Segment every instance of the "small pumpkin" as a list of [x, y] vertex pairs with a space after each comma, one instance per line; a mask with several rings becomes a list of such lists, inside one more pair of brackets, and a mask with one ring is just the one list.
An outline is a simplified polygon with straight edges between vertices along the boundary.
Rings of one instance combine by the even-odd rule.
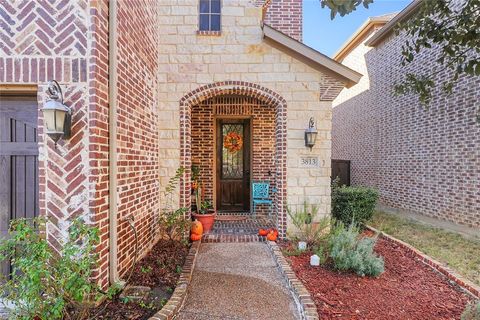
[[263, 228], [259, 229], [259, 233], [258, 231], [259, 236], [267, 236], [269, 232], [269, 230], [268, 229], [264, 229]]
[[201, 240], [202, 236], [203, 235], [200, 235], [192, 233], [190, 237], [191, 240], [193, 241], [197, 241]]
[[200, 235], [200, 237], [203, 233], [203, 226], [201, 222], [197, 220], [196, 220], [192, 223], [191, 230], [191, 234]]
[[278, 238], [278, 230], [276, 228], [272, 228], [268, 230], [268, 233], [273, 232]]
[[267, 240], [270, 241], [276, 241], [277, 239], [278, 234], [275, 233], [274, 230], [272, 230], [268, 233], [267, 238]]

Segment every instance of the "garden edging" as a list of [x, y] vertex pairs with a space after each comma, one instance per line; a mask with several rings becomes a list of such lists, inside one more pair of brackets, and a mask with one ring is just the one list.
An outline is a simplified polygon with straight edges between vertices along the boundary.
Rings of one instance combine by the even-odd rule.
[[441, 263], [435, 260], [422, 252], [411, 245], [401, 240], [397, 239], [392, 236], [385, 233], [370, 226], [366, 226], [366, 228], [380, 235], [379, 236], [388, 241], [399, 245], [403, 247], [412, 254], [416, 258], [423, 263], [431, 268], [435, 271], [440, 273], [445, 276], [451, 281], [457, 285], [468, 294], [477, 299], [480, 298], [480, 287], [475, 284], [469, 280], [464, 278], [453, 270], [445, 266]]
[[298, 280], [294, 272], [289, 264], [283, 255], [279, 247], [276, 242], [270, 241], [266, 241], [267, 245], [271, 252], [279, 270], [282, 275], [286, 281], [287, 285], [290, 290], [300, 312], [302, 319], [309, 320], [315, 320], [319, 319], [316, 307], [309, 293], [300, 280]]
[[158, 311], [155, 315], [150, 318], [150, 320], [171, 320], [176, 316], [183, 305], [187, 294], [187, 290], [190, 283], [195, 265], [197, 255], [199, 251], [201, 241], [197, 241], [192, 243], [188, 254], [186, 258], [179, 278], [176, 286], [172, 295], [169, 300], [162, 309]]

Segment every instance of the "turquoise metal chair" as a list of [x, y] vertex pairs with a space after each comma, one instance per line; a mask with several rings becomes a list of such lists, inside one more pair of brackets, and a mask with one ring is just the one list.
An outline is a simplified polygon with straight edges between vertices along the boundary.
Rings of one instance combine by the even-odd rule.
[[272, 212], [273, 202], [270, 198], [270, 191], [269, 193], [270, 186], [269, 182], [263, 182], [257, 181], [259, 182], [253, 182], [252, 185], [252, 197], [253, 211], [253, 215], [256, 216], [256, 206], [259, 205], [267, 205], [270, 207], [269, 212], [269, 216], [270, 218]]

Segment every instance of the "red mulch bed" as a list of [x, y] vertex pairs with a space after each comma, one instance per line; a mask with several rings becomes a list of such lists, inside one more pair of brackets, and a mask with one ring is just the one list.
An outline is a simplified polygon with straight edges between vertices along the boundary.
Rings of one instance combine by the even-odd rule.
[[[180, 275], [178, 267], [182, 267], [189, 250], [189, 247], [178, 241], [160, 240], [145, 257], [136, 264], [129, 281], [130, 285], [154, 287], [168, 287], [173, 290]], [[90, 319], [127, 320], [144, 320], [148, 319], [156, 313], [156, 311], [142, 306], [134, 302], [129, 302], [125, 303], [118, 299], [110, 300], [105, 302], [90, 313], [94, 317]], [[127, 278], [130, 271], [123, 277]]]
[[299, 256], [287, 257], [291, 264], [297, 276], [303, 283], [312, 296], [321, 319], [459, 319], [467, 303], [472, 299], [447, 281], [442, 275], [438, 274], [429, 267], [416, 260], [402, 247], [379, 238], [375, 247], [375, 251], [385, 258], [385, 272], [378, 278], [360, 277], [352, 273], [340, 273], [327, 266], [323, 267], [313, 267], [309, 265], [310, 253], [305, 253]]

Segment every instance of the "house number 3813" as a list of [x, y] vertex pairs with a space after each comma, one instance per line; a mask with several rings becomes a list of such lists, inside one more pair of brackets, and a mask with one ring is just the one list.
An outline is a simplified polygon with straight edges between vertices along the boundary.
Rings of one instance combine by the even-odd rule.
[[300, 165], [303, 167], [318, 167], [319, 165], [319, 159], [316, 157], [301, 157]]

